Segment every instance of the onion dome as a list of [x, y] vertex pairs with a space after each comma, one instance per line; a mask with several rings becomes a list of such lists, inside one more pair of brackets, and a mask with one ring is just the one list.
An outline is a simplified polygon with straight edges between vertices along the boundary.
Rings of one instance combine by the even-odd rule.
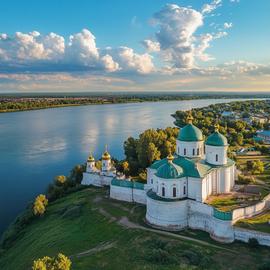
[[203, 139], [203, 135], [200, 129], [195, 126], [192, 124], [193, 118], [191, 114], [189, 114], [187, 118], [187, 125], [180, 129], [179, 134], [177, 139], [181, 141], [202, 141]]
[[87, 162], [94, 162], [95, 160], [92, 154], [90, 154], [87, 160]]
[[105, 151], [102, 156], [102, 159], [105, 160], [109, 160], [111, 157], [107, 149], [107, 145], [105, 145]]
[[174, 179], [180, 177], [183, 173], [183, 169], [179, 166], [173, 163], [172, 161], [174, 158], [170, 153], [167, 158], [167, 162], [164, 164], [159, 168], [158, 169], [156, 175], [157, 176], [161, 178], [168, 179]]
[[219, 132], [219, 127], [216, 123], [215, 128], [215, 132], [210, 135], [207, 139], [205, 143], [206, 145], [215, 146], [226, 146], [228, 145], [227, 138]]

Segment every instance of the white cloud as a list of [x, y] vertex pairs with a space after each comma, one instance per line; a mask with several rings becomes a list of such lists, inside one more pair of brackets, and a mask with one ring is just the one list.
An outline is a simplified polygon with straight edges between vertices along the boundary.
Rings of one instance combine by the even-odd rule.
[[111, 56], [108, 54], [107, 54], [103, 56], [102, 55], [101, 60], [102, 62], [106, 71], [110, 72], [114, 72], [119, 70], [122, 68], [120, 68], [118, 63], [113, 60], [112, 56]]
[[231, 28], [233, 26], [232, 22], [229, 23], [227, 22], [224, 23], [224, 28], [227, 29]]
[[203, 25], [203, 17], [201, 13], [195, 10], [190, 8], [180, 7], [177, 5], [167, 4], [162, 10], [154, 14], [155, 23], [159, 26], [159, 31], [155, 33], [156, 40], [159, 44], [162, 56], [165, 61], [169, 62], [175, 66], [178, 67], [188, 68], [194, 66], [194, 44], [193, 46], [194, 37], [193, 35], [198, 28]]
[[222, 2], [221, 0], [214, 0], [209, 4], [204, 4], [202, 8], [202, 14], [206, 14], [210, 13], [216, 9], [221, 6]]
[[123, 46], [115, 49], [108, 48], [107, 50], [107, 54], [108, 53], [113, 56], [113, 57], [119, 65], [123, 70], [124, 71], [133, 71], [137, 72], [141, 74], [146, 74], [151, 72], [154, 71], [154, 65], [152, 61], [152, 57], [149, 53], [139, 54], [135, 53], [133, 49], [128, 47]]
[[159, 42], [153, 41], [148, 39], [143, 41], [142, 42], [143, 46], [145, 47], [148, 52], [156, 52], [160, 51], [160, 46]]
[[87, 29], [84, 29], [80, 32], [72, 35], [66, 40], [61, 36], [54, 33], [43, 35], [36, 31], [26, 33], [16, 32], [14, 36], [9, 36], [6, 34], [0, 34], [0, 70], [5, 71], [9, 70], [10, 72], [35, 70], [42, 71], [48, 71], [52, 70], [56, 71], [79, 70], [90, 70], [102, 72], [132, 71], [142, 74], [149, 73], [154, 70], [154, 65], [152, 61], [152, 57], [149, 53], [138, 54], [131, 48], [125, 47], [121, 47], [114, 49], [101, 50], [97, 48], [95, 36]]
[[69, 42], [67, 48], [66, 54], [67, 56], [67, 60], [74, 62], [74, 61], [80, 64], [87, 66], [94, 66], [99, 57], [99, 53], [97, 48], [96, 46], [95, 37], [89, 30], [85, 29], [84, 29], [79, 33], [77, 33], [69, 37]]

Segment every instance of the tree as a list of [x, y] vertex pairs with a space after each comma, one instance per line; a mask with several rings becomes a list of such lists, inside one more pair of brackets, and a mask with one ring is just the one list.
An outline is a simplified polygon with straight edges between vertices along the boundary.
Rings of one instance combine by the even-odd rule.
[[60, 184], [61, 185], [65, 183], [67, 179], [66, 180], [66, 176], [62, 175], [59, 175], [55, 177], [55, 180], [56, 184]]
[[262, 161], [258, 160], [257, 160], [253, 162], [252, 167], [252, 173], [255, 174], [259, 174], [264, 172], [264, 165]]
[[32, 270], [70, 270], [71, 268], [71, 260], [63, 254], [61, 253], [60, 253], [56, 256], [58, 257], [50, 257], [46, 256], [40, 259], [38, 259], [33, 262]]
[[45, 195], [41, 194], [37, 196], [34, 203], [33, 207], [33, 211], [35, 215], [41, 215], [39, 216], [43, 215], [46, 209], [47, 204], [48, 206], [48, 201]]

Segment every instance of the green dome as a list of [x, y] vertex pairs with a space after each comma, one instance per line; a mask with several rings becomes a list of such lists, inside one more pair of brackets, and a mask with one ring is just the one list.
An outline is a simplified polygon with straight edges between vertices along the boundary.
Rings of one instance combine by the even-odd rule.
[[183, 141], [201, 141], [203, 140], [203, 136], [201, 130], [195, 126], [193, 124], [189, 123], [181, 129], [180, 129], [178, 137], [178, 140]]
[[178, 178], [182, 173], [183, 175], [183, 170], [180, 166], [176, 165], [169, 161], [168, 161], [160, 167], [157, 171], [156, 176], [160, 177], [161, 178], [167, 179], [171, 179]]
[[205, 143], [206, 145], [217, 146], [224, 146], [228, 145], [227, 138], [223, 135], [217, 131], [216, 131], [208, 137]]

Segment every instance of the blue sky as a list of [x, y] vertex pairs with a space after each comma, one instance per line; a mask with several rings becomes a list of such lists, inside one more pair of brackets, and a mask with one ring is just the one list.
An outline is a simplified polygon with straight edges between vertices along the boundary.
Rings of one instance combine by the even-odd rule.
[[0, 31], [0, 91], [68, 91], [155, 90], [183, 90], [234, 91], [270, 91], [269, 75], [270, 71], [270, 22], [269, 17], [270, 1], [266, 0], [255, 1], [251, 0], [207, 0], [164, 1], [160, 0], [138, 1], [81, 0], [11, 1], [2, 1], [1, 2]]

